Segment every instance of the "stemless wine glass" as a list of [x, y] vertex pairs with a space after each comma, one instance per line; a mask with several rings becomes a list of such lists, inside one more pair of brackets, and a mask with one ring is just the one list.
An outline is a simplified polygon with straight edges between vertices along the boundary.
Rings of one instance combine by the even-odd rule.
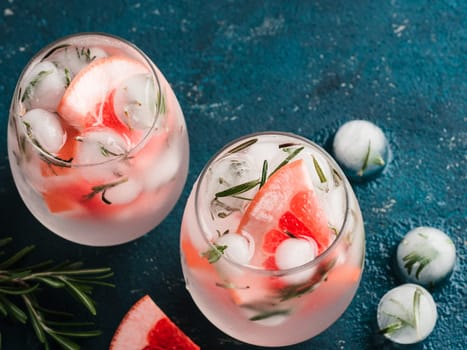
[[188, 136], [182, 110], [169, 84], [155, 65], [140, 49], [118, 37], [97, 33], [80, 33], [59, 40], [42, 49], [25, 67], [16, 86], [10, 110], [8, 133], [8, 151], [11, 169], [18, 190], [25, 204], [36, 218], [51, 231], [71, 241], [86, 245], [103, 246], [119, 244], [138, 238], [159, 224], [169, 213], [179, 198], [187, 176], [189, 156]]
[[245, 136], [225, 146], [210, 160], [195, 183], [185, 209], [181, 230], [181, 257], [186, 286], [197, 306], [212, 323], [225, 333], [243, 342], [264, 346], [284, 346], [300, 342], [317, 335], [336, 321], [349, 305], [358, 287], [362, 272], [365, 250], [363, 221], [357, 200], [345, 176], [335, 161], [321, 148], [307, 139], [292, 134], [277, 132], [267, 132]]

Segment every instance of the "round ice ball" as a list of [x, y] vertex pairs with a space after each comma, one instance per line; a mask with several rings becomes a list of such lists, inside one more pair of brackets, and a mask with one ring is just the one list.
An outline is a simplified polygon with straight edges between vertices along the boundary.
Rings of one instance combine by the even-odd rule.
[[448, 235], [436, 228], [422, 226], [409, 231], [397, 247], [397, 264], [400, 272], [405, 281], [431, 287], [442, 281], [450, 275], [455, 265], [456, 253], [455, 245]]
[[[314, 259], [317, 254], [317, 250], [316, 243], [310, 239], [290, 238], [281, 242], [278, 246], [275, 253], [275, 261], [278, 268], [284, 270], [301, 266]], [[298, 284], [306, 282], [310, 278], [313, 273], [313, 269], [305, 269], [302, 271], [292, 272], [280, 278], [285, 282], [291, 284]]]
[[235, 233], [226, 233], [218, 238], [215, 243], [219, 247], [223, 247], [223, 254], [228, 258], [236, 263], [244, 265], [248, 264], [251, 258], [252, 254], [250, 247], [249, 241], [243, 235]]
[[352, 120], [344, 124], [340, 127], [335, 135], [333, 142], [333, 152], [336, 159], [348, 176], [353, 179], [365, 179], [377, 174], [383, 169], [387, 162], [388, 158], [388, 142], [382, 130], [377, 126], [369, 121], [361, 120]]
[[57, 66], [50, 62], [45, 61], [39, 63], [26, 74], [22, 88], [21, 100], [25, 105], [27, 109], [41, 108], [51, 112], [55, 112], [67, 86], [67, 82], [65, 72], [63, 69], [58, 69]]
[[26, 129], [26, 132], [34, 143], [48, 153], [55, 154], [60, 150], [66, 140], [66, 136], [60, 121], [58, 115], [43, 109], [33, 109], [29, 111], [22, 117], [22, 121]]
[[387, 338], [394, 342], [401, 344], [411, 344], [419, 342], [425, 339], [431, 333], [435, 326], [437, 319], [437, 310], [436, 305], [430, 293], [421, 286], [413, 284], [404, 284], [389, 291], [383, 296], [379, 303], [377, 310], [377, 321], [380, 332]]

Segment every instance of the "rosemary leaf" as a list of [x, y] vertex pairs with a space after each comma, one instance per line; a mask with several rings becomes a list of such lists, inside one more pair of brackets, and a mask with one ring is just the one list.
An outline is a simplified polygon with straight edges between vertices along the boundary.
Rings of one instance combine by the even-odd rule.
[[266, 311], [249, 318], [250, 321], [257, 321], [266, 319], [274, 316], [281, 315], [286, 315], [290, 314], [290, 310], [288, 309], [278, 309], [280, 310], [276, 310]]
[[367, 151], [365, 156], [363, 160], [363, 163], [361, 168], [357, 173], [358, 176], [363, 176], [364, 171], [366, 170], [368, 166], [371, 149], [371, 141], [369, 141]]
[[55, 333], [48, 333], [63, 349], [68, 350], [79, 350], [80, 348], [80, 346], [76, 343], [67, 338], [62, 336]]
[[41, 60], [42, 61], [46, 60], [49, 57], [55, 52], [59, 50], [70, 46], [70, 44], [61, 44], [63, 45], [58, 45], [49, 50], [43, 57]]
[[32, 292], [39, 287], [39, 284], [36, 284], [31, 287], [26, 288], [22, 287], [13, 287], [15, 288], [7, 287], [0, 288], [0, 293], [8, 295], [22, 295], [27, 294]]
[[327, 179], [323, 171], [315, 157], [313, 155], [313, 164], [316, 172], [318, 176], [321, 183], [323, 183], [327, 182]]
[[34, 245], [30, 245], [25, 247], [18, 252], [14, 255], [0, 264], [0, 269], [4, 269], [8, 268], [19, 261], [25, 256], [31, 252], [35, 247]]
[[270, 176], [273, 174], [285, 165], [287, 164], [301, 152], [304, 148], [305, 147], [300, 147], [291, 152], [274, 170], [269, 176]]
[[236, 153], [245, 149], [256, 143], [259, 140], [256, 138], [249, 140], [235, 147], [227, 152], [229, 154], [231, 154]]
[[390, 324], [384, 328], [379, 330], [379, 333], [382, 334], [390, 334], [404, 327], [404, 326], [403, 322], [399, 321], [397, 321], [395, 322]]
[[67, 278], [63, 277], [59, 277], [59, 278], [65, 285], [70, 293], [71, 294], [73, 295], [87, 308], [90, 313], [94, 316], [96, 315], [96, 309], [94, 303], [90, 297], [81, 290], [83, 289], [78, 288], [74, 283], [70, 282]]
[[0, 301], [2, 302], [6, 309], [8, 314], [19, 322], [23, 324], [27, 322], [28, 318], [26, 314], [23, 310], [8, 299], [7, 297], [0, 295]]
[[418, 334], [419, 332], [420, 312], [420, 299], [422, 292], [419, 288], [416, 288], [414, 293], [413, 300], [413, 321], [414, 327], [416, 330]]
[[267, 179], [268, 164], [267, 160], [264, 160], [262, 169], [262, 173], [260, 182], [259, 187], [260, 188], [264, 185]]
[[38, 315], [36, 311], [33, 306], [33, 302], [32, 301], [28, 296], [24, 295], [23, 298], [24, 301], [28, 311], [33, 329], [40, 342], [42, 343], [46, 342], [44, 329], [41, 327], [40, 323], [41, 323]]
[[223, 191], [217, 192], [215, 195], [216, 198], [231, 196], [239, 194], [246, 192], [260, 184], [260, 180], [252, 180], [232, 187]]

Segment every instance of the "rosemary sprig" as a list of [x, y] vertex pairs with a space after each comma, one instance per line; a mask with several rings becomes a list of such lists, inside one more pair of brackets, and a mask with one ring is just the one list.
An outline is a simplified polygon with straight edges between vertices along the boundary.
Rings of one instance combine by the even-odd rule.
[[[70, 313], [44, 308], [38, 300], [41, 295], [52, 289], [62, 289], [72, 296], [93, 315], [97, 313], [95, 305], [90, 295], [95, 285], [108, 286], [114, 286], [104, 280], [114, 275], [109, 268], [83, 269], [81, 262], [65, 262], [56, 265], [50, 260], [27, 266], [21, 266], [21, 262], [35, 247], [31, 245], [23, 248], [0, 263], [0, 317], [9, 318], [23, 324], [30, 324], [39, 341], [46, 350], [50, 349], [51, 339], [63, 349], [70, 350], [77, 350], [81, 348], [72, 338], [86, 338], [101, 335], [101, 331], [88, 328], [94, 324], [89, 322], [72, 322], [68, 320], [74, 316]], [[6, 246], [13, 239], [4, 237], [0, 242], [0, 247]], [[0, 252], [1, 256], [6, 253]]]

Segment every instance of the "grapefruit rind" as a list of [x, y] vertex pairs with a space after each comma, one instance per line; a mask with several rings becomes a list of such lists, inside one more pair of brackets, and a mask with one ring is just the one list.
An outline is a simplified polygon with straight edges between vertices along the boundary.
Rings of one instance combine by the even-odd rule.
[[190, 350], [199, 350], [200, 348], [189, 339], [165, 314], [153, 301], [148, 295], [145, 295], [130, 308], [120, 323], [111, 341], [109, 350], [132, 350], [155, 349], [172, 349], [172, 347], [158, 345], [152, 345], [148, 339], [151, 335], [154, 336], [154, 327], [162, 320], [164, 329], [170, 328], [178, 338], [182, 337], [183, 343], [182, 347], [175, 347]]
[[107, 100], [108, 96], [118, 85], [131, 76], [138, 74], [148, 73], [148, 69], [141, 63], [135, 60], [121, 56], [112, 56], [94, 60], [86, 67], [72, 80], [60, 102], [57, 111], [61, 117], [78, 130], [82, 130], [88, 127], [102, 123], [99, 117], [99, 106]]

